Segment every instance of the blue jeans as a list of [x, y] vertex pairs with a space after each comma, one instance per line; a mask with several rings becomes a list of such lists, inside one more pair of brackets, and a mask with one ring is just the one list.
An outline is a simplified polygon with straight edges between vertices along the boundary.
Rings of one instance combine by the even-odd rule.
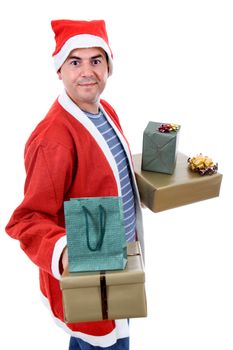
[[103, 348], [98, 346], [93, 346], [87, 343], [80, 339], [73, 337], [70, 338], [69, 350], [102, 350], [100, 349], [109, 350], [129, 350], [129, 337], [120, 339], [113, 345], [112, 346]]

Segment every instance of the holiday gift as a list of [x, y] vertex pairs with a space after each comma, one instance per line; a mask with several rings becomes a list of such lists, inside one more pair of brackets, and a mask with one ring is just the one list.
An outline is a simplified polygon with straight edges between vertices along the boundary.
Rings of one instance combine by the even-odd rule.
[[220, 188], [222, 179], [222, 175], [215, 171], [211, 171], [212, 175], [200, 176], [199, 172], [194, 172], [189, 169], [189, 164], [191, 160], [185, 155], [178, 152], [175, 170], [172, 175], [142, 171], [141, 166], [142, 157], [140, 154], [133, 156], [137, 183], [142, 203], [154, 212], [158, 212], [177, 207], [199, 201], [219, 196]]
[[180, 127], [176, 124], [163, 124], [155, 122], [150, 121], [144, 131], [143, 136], [142, 164], [142, 169], [148, 171], [158, 172], [172, 174], [174, 170], [176, 161], [177, 150], [178, 136]]
[[107, 271], [83, 273], [70, 273], [65, 270], [60, 281], [63, 298], [64, 316], [67, 323], [81, 322], [110, 319], [110, 320], [126, 318], [145, 317], [147, 313], [145, 286], [145, 275], [139, 242], [128, 243], [127, 252], [128, 250], [128, 262], [125, 270], [111, 271]]
[[79, 198], [64, 202], [65, 220], [67, 239], [69, 270], [71, 272], [92, 271], [124, 269], [127, 261], [126, 242], [123, 216], [122, 197], [90, 197], [88, 198]]

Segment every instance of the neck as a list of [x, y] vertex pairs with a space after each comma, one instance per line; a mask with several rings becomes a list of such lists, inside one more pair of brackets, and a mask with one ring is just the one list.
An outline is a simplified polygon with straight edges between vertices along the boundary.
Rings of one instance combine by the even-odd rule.
[[84, 111], [88, 112], [92, 114], [98, 114], [99, 110], [99, 104], [94, 105], [92, 104], [86, 104], [78, 103], [78, 105], [77, 103], [78, 107]]
[[70, 97], [70, 98], [78, 107], [84, 111], [86, 111], [93, 114], [97, 114], [99, 110], [99, 98], [97, 101], [91, 102], [87, 102], [80, 100], [76, 100], [71, 97], [66, 90], [67, 95]]

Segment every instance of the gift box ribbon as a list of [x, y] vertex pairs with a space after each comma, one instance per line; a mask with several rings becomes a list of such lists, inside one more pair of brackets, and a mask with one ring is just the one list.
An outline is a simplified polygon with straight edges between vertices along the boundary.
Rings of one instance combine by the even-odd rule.
[[[102, 319], [104, 320], [108, 320], [108, 306], [107, 289], [106, 276], [105, 271], [100, 271], [100, 289], [101, 301], [102, 315]], [[129, 253], [126, 255], [131, 256], [136, 256], [140, 255], [140, 252], [136, 252], [134, 253]]]
[[162, 133], [169, 133], [173, 131], [178, 131], [180, 127], [178, 124], [171, 123], [167, 123], [165, 124], [161, 124], [159, 128], [157, 129]]
[[102, 271], [100, 273], [100, 284], [101, 300], [102, 312], [102, 316], [103, 320], [107, 320], [108, 318], [108, 308], [107, 291], [106, 278], [105, 273], [106, 272]]

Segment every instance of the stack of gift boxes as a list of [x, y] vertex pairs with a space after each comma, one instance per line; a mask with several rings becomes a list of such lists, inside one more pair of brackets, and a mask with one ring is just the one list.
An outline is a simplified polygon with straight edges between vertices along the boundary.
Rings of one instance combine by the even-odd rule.
[[[69, 263], [68, 269], [63, 272], [60, 284], [63, 296], [64, 318], [67, 323], [140, 317], [145, 317], [147, 313], [145, 287], [145, 276], [141, 251], [139, 241], [126, 244], [123, 226], [122, 203], [113, 209], [113, 202], [119, 204], [120, 197], [75, 198], [64, 203]], [[211, 159], [200, 154], [191, 158], [177, 151], [180, 131], [180, 126], [176, 124], [158, 123], [150, 121], [144, 131], [142, 153], [133, 156], [136, 178], [141, 200], [142, 203], [154, 212], [158, 212], [218, 196], [220, 191], [222, 176], [218, 171], [218, 166]], [[106, 221], [110, 205], [115, 216]], [[114, 258], [112, 247], [118, 251]], [[99, 221], [100, 225], [93, 225], [95, 220]], [[118, 232], [122, 232], [121, 239]]]
[[120, 197], [96, 197], [92, 198], [82, 198], [72, 199], [64, 203], [68, 253], [69, 262], [68, 269], [63, 272], [60, 283], [63, 298], [64, 318], [66, 323], [121, 319], [139, 317], [145, 317], [147, 313], [145, 286], [145, 276], [141, 251], [139, 241], [126, 244], [124, 228], [122, 202]]
[[154, 212], [158, 212], [188, 204], [218, 196], [220, 191], [222, 176], [217, 170], [217, 165], [209, 158], [201, 155], [191, 158], [184, 154], [178, 152], [178, 143], [180, 131], [180, 126], [176, 124], [151, 122], [148, 123], [143, 135], [143, 145], [142, 154], [138, 154], [133, 156], [137, 182], [142, 203]]

